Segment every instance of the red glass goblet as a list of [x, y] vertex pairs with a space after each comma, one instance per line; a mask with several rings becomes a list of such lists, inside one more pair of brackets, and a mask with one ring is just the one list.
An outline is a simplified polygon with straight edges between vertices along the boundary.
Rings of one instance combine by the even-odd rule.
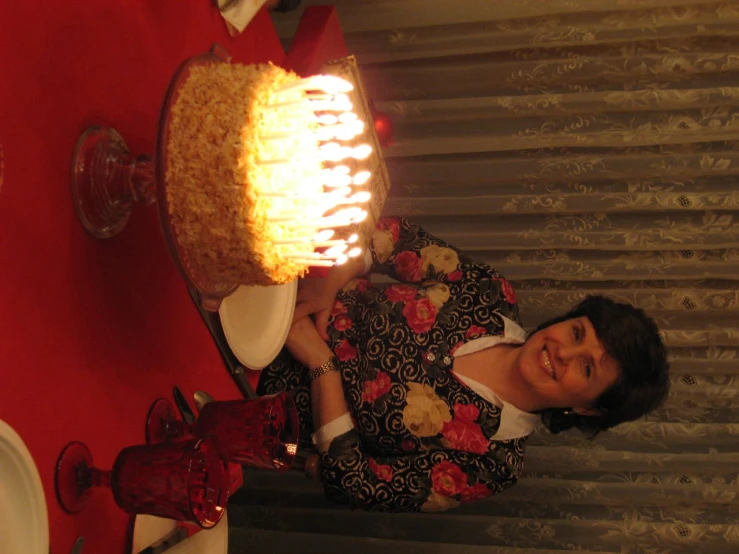
[[175, 440], [190, 436], [212, 435], [217, 437], [229, 461], [256, 468], [283, 471], [290, 468], [297, 452], [299, 422], [294, 398], [287, 392], [251, 399], [210, 402], [204, 405], [196, 423], [190, 425], [176, 418], [172, 404], [164, 398], [155, 401], [148, 413], [146, 441], [154, 442]]
[[105, 471], [94, 467], [90, 450], [82, 442], [71, 442], [63, 449], [56, 465], [55, 484], [57, 498], [63, 510], [72, 514], [80, 512], [86, 505], [94, 487], [109, 487], [118, 506], [125, 511], [134, 514], [148, 514], [183, 521], [192, 521], [203, 528], [211, 528], [219, 521], [225, 511], [229, 488], [228, 465], [217, 439], [211, 435], [194, 440], [126, 447], [117, 455], [111, 471]]

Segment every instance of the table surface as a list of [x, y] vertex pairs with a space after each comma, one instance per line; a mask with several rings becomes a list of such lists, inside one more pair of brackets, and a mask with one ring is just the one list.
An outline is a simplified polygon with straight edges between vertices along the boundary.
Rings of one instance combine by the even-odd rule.
[[171, 397], [172, 386], [178, 384], [189, 398], [199, 387], [222, 399], [240, 396], [167, 253], [154, 207], [137, 206], [123, 234], [109, 241], [97, 241], [86, 234], [76, 219], [70, 202], [68, 178], [71, 152], [79, 133], [93, 123], [112, 124], [124, 137], [133, 153], [153, 153], [159, 109], [169, 80], [177, 66], [188, 57], [207, 51], [213, 41], [223, 45], [236, 62], [283, 62], [284, 52], [267, 13], [262, 10], [242, 35], [232, 39], [211, 0], [56, 0], [1, 2], [0, 23], [0, 133], [4, 163], [0, 197], [0, 416], [22, 436], [37, 464], [44, 487], [49, 516], [51, 546], [54, 554], [68, 553], [78, 535], [86, 536], [85, 552], [118, 554], [128, 551], [132, 518], [117, 508], [109, 491], [96, 491], [85, 511], [73, 517], [60, 510], [53, 492], [54, 466], [61, 448], [72, 439], [86, 442], [100, 468], [109, 468], [122, 446], [144, 442], [144, 417], [151, 402], [161, 396]]

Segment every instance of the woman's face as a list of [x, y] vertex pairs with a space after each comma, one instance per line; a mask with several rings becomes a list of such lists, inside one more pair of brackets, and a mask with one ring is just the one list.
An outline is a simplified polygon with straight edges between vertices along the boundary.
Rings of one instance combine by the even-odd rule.
[[615, 361], [606, 352], [587, 317], [580, 317], [555, 324], [536, 332], [520, 347], [517, 360], [517, 365], [521, 378], [528, 387], [534, 403], [542, 408], [577, 408], [583, 411], [592, 406], [599, 396], [614, 384], [620, 375], [620, 369]]

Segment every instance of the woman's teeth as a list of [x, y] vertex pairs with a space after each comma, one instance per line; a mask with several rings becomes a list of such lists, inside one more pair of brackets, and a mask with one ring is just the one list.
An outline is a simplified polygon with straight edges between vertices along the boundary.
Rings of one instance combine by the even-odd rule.
[[548, 351], [547, 351], [545, 346], [542, 351], [542, 360], [544, 365], [550, 376], [554, 380], [556, 380], [555, 373], [549, 357]]

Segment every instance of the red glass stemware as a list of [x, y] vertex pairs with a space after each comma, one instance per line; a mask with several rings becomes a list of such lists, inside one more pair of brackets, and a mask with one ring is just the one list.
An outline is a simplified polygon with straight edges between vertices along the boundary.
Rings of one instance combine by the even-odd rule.
[[278, 394], [249, 399], [210, 402], [204, 405], [195, 424], [190, 425], [176, 418], [173, 406], [168, 400], [162, 398], [154, 402], [147, 417], [147, 441], [153, 442], [174, 440], [190, 436], [212, 435], [217, 437], [229, 461], [256, 468], [284, 471], [290, 468], [297, 451], [299, 424], [297, 410], [293, 397], [287, 391]]
[[79, 513], [86, 505], [94, 487], [109, 487], [118, 506], [125, 511], [134, 514], [148, 514], [183, 521], [192, 521], [204, 528], [211, 528], [219, 521], [225, 510], [228, 497], [229, 482], [227, 461], [216, 438], [211, 435], [194, 440], [124, 447], [115, 459], [112, 470], [106, 471], [94, 467], [90, 450], [82, 442], [71, 442], [62, 450], [56, 466], [55, 485], [57, 498], [62, 508], [69, 513]]

